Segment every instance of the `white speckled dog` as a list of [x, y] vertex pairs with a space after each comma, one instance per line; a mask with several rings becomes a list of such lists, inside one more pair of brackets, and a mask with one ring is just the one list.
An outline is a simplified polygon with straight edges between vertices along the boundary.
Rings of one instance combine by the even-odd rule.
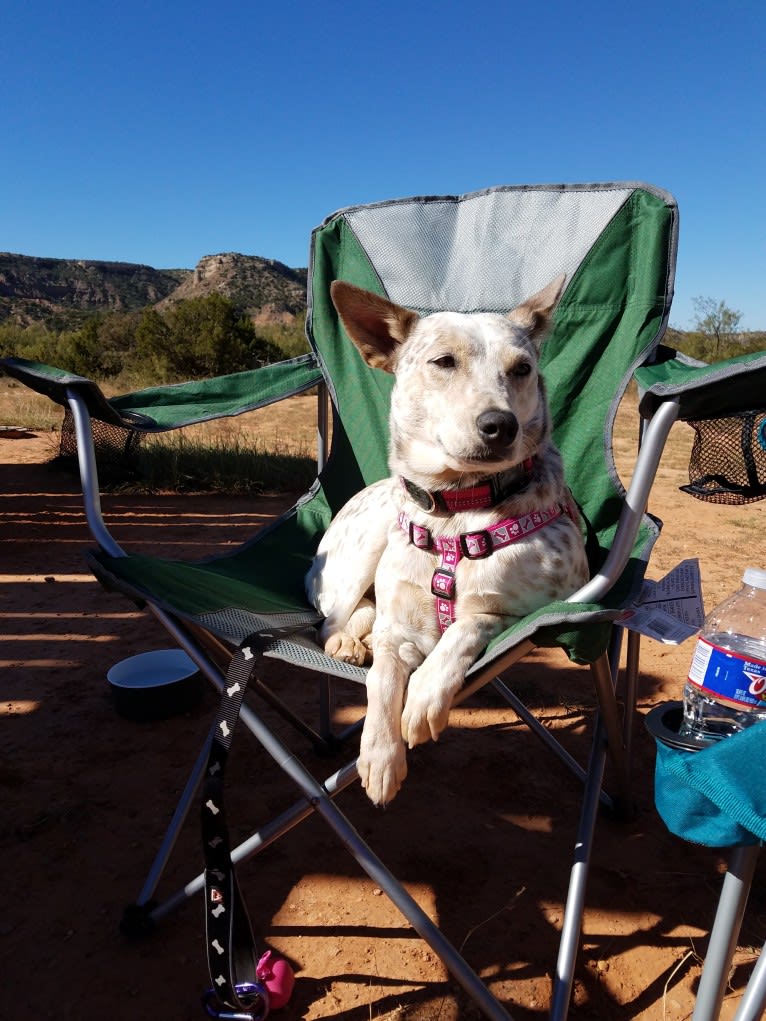
[[367, 681], [368, 706], [358, 763], [362, 783], [373, 803], [386, 804], [396, 795], [407, 772], [405, 749], [440, 735], [466, 673], [488, 642], [515, 621], [552, 600], [566, 597], [587, 581], [588, 568], [577, 516], [565, 483], [561, 458], [550, 438], [550, 421], [542, 378], [538, 375], [538, 351], [564, 284], [563, 275], [507, 315], [440, 312], [424, 317], [342, 281], [332, 283], [332, 298], [346, 330], [368, 364], [395, 374], [390, 417], [390, 477], [362, 491], [341, 510], [325, 534], [306, 580], [308, 597], [325, 618], [321, 634], [329, 655], [359, 664], [373, 658]]

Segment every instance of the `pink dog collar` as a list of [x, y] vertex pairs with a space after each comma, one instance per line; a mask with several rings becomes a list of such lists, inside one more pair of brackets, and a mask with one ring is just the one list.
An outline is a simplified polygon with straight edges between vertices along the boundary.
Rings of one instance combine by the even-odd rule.
[[424, 489], [408, 479], [401, 477], [401, 482], [409, 497], [421, 508], [429, 512], [437, 510], [453, 513], [474, 509], [485, 509], [494, 506], [512, 494], [520, 492], [528, 486], [534, 465], [534, 458], [527, 458], [523, 462], [504, 472], [488, 477], [475, 486], [466, 488], [429, 491]]
[[432, 576], [431, 590], [436, 600], [437, 620], [442, 634], [455, 620], [456, 581], [455, 570], [461, 559], [479, 559], [489, 556], [496, 550], [512, 544], [534, 533], [564, 514], [576, 520], [573, 509], [560, 504], [516, 518], [506, 519], [486, 529], [452, 536], [433, 536], [428, 528], [413, 522], [403, 511], [398, 518], [398, 524], [413, 545], [422, 551], [439, 553], [440, 561]]

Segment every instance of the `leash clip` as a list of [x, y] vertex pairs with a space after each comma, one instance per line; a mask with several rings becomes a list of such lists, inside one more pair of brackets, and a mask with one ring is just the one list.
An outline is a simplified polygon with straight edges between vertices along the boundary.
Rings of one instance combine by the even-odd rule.
[[265, 985], [259, 982], [248, 982], [235, 985], [235, 990], [238, 998], [246, 1005], [244, 1010], [237, 1010], [221, 1009], [215, 1004], [219, 1001], [214, 989], [209, 989], [202, 997], [203, 1006], [208, 1016], [219, 1021], [264, 1021], [269, 1012], [269, 992]]

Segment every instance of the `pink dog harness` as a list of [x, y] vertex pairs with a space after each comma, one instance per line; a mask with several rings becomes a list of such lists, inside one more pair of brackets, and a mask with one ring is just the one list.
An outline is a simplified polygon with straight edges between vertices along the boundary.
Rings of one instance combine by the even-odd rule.
[[486, 529], [452, 536], [433, 536], [429, 529], [414, 522], [403, 511], [398, 518], [399, 526], [408, 537], [410, 543], [417, 548], [428, 552], [432, 551], [440, 554], [440, 562], [434, 571], [431, 583], [431, 590], [436, 600], [437, 621], [442, 634], [455, 621], [456, 581], [455, 570], [461, 559], [481, 559], [489, 556], [496, 550], [512, 544], [534, 533], [564, 514], [576, 521], [572, 506], [556, 505], [518, 517], [506, 519]]

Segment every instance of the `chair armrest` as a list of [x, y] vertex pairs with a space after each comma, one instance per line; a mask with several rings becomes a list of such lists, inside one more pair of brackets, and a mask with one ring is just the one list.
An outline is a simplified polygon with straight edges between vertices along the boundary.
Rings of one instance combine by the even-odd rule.
[[86, 378], [49, 365], [12, 357], [0, 359], [0, 364], [10, 376], [67, 408], [70, 394], [75, 392], [83, 401], [91, 417], [107, 423], [142, 432], [163, 432], [199, 422], [242, 414], [303, 392], [321, 383], [324, 378], [313, 354], [306, 355], [246, 371], [213, 378], [150, 388], [108, 399], [97, 384]]
[[0, 358], [0, 364], [7, 374], [31, 389], [66, 408], [68, 404], [67, 392], [69, 388], [73, 389], [83, 398], [91, 416], [112, 425], [123, 425], [122, 419], [112, 407], [98, 385], [86, 378], [57, 367], [22, 358], [10, 357]]
[[676, 352], [671, 352], [672, 358], [637, 369], [634, 375], [639, 387], [639, 409], [643, 417], [651, 417], [663, 401], [677, 398], [679, 406], [679, 418], [683, 420], [726, 416], [742, 411], [766, 406], [766, 351], [758, 351], [708, 365], [696, 361]]

